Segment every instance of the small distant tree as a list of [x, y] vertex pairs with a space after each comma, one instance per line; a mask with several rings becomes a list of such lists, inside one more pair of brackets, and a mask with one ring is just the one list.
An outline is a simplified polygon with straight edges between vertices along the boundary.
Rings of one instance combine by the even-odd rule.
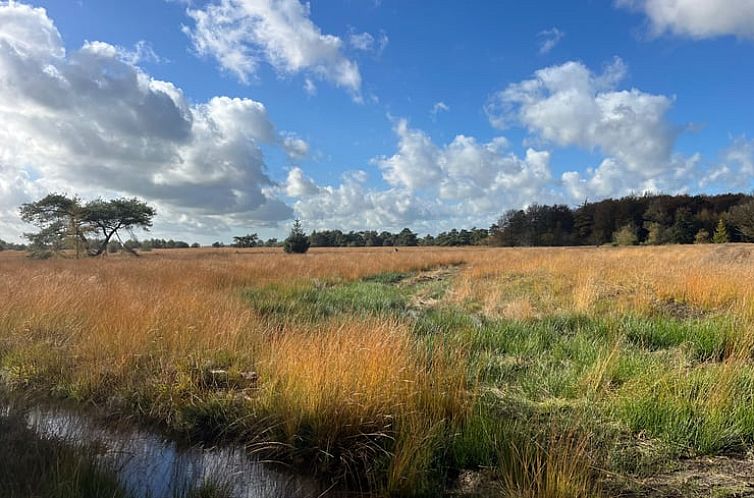
[[694, 243], [697, 244], [705, 244], [710, 242], [710, 236], [708, 231], [704, 229], [700, 229], [696, 234], [695, 236]]
[[415, 233], [413, 233], [409, 228], [405, 228], [399, 232], [395, 238], [395, 245], [402, 246], [418, 246], [418, 239]]
[[712, 241], [717, 244], [721, 244], [728, 243], [730, 239], [727, 227], [725, 222], [721, 217], [717, 224], [714, 232]]
[[301, 254], [307, 252], [310, 246], [310, 243], [308, 238], [303, 230], [300, 219], [295, 219], [290, 234], [285, 240], [283, 245], [285, 253], [296, 253]]
[[233, 236], [233, 247], [242, 248], [251, 248], [256, 247], [261, 244], [257, 233], [254, 233], [241, 236]]
[[615, 245], [622, 246], [627, 246], [636, 245], [638, 242], [637, 227], [632, 223], [628, 223], [630, 224], [625, 225], [613, 234], [613, 240]]
[[191, 248], [199, 248], [201, 247], [199, 243], [197, 242], [195, 242], [191, 244]]

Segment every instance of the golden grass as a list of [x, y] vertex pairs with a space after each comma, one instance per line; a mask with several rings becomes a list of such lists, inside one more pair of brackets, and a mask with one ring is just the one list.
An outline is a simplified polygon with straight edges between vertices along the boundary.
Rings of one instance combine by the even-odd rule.
[[503, 456], [502, 476], [500, 484], [502, 496], [521, 498], [599, 498], [602, 494], [600, 488], [594, 483], [591, 456], [588, 449], [588, 440], [575, 434], [561, 434], [553, 432], [545, 441], [531, 441], [519, 447], [513, 445], [509, 455]]
[[[186, 420], [180, 411], [212, 400], [211, 394], [202, 394], [204, 372], [214, 367], [258, 372], [257, 389], [247, 395], [241, 418], [253, 415], [274, 424], [275, 437], [293, 448], [303, 445], [342, 460], [383, 458], [390, 452], [390, 487], [413, 481], [427, 466], [432, 451], [415, 448], [419, 443], [431, 448], [433, 431], [464, 415], [468, 394], [464, 361], [438, 361], [444, 352], [428, 350], [412, 340], [406, 324], [391, 318], [358, 319], [345, 317], [310, 325], [295, 325], [258, 315], [241, 291], [273, 283], [291, 285], [310, 280], [345, 281], [387, 271], [408, 271], [461, 262], [458, 251], [377, 250], [367, 251], [314, 251], [301, 257], [268, 250], [156, 251], [141, 258], [113, 257], [99, 259], [34, 261], [0, 254], [0, 372], [11, 386], [39, 385], [83, 399], [113, 402], [113, 398], [132, 397], [145, 415], [174, 425]], [[362, 454], [343, 455], [352, 439], [381, 442]], [[421, 461], [416, 451], [427, 452]]]
[[[754, 256], [748, 245], [700, 245], [692, 246], [615, 248], [440, 249], [434, 248], [315, 249], [304, 255], [285, 255], [278, 249], [211, 249], [154, 251], [141, 258], [118, 256], [99, 259], [33, 261], [12, 252], [0, 253], [0, 371], [10, 386], [40, 385], [81, 399], [111, 401], [131, 395], [146, 414], [169, 423], [182, 419], [179, 413], [186, 405], [202, 405], [212, 398], [202, 384], [203, 372], [212, 368], [258, 372], [257, 388], [242, 397], [240, 417], [258, 417], [273, 424], [279, 441], [293, 448], [302, 444], [351, 465], [388, 454], [383, 486], [389, 492], [407, 494], [423, 479], [440, 439], [465, 417], [473, 402], [474, 380], [468, 378], [466, 352], [428, 346], [413, 336], [406, 320], [395, 317], [346, 315], [306, 324], [262, 315], [251, 306], [242, 291], [272, 284], [287, 286], [341, 283], [384, 272], [407, 272], [454, 264], [464, 265], [442, 302], [488, 316], [522, 321], [559, 314], [610, 315], [667, 313], [687, 315], [728, 314], [741, 324], [726, 354], [725, 369], [715, 373], [705, 411], [727, 411], [737, 366], [750, 363], [754, 344]], [[585, 447], [577, 440], [557, 439], [546, 453], [520, 455], [522, 466], [534, 469], [540, 491], [520, 496], [584, 496], [593, 492], [583, 467]], [[586, 392], [604, 392], [622, 351], [620, 343], [600, 357], [583, 379]], [[512, 480], [506, 484], [508, 492], [518, 492], [533, 483]], [[644, 392], [657, 386], [636, 385], [626, 389]], [[356, 439], [361, 446], [347, 446]]]
[[742, 317], [754, 318], [754, 249], [746, 245], [689, 245], [616, 248], [523, 248], [472, 250], [462, 253], [469, 264], [454, 288], [455, 302], [483, 302], [485, 311], [504, 315], [508, 304], [520, 309], [523, 297], [534, 307], [534, 315], [541, 316], [557, 313], [602, 311], [606, 308], [610, 312], [646, 312], [669, 301], [684, 303], [703, 311], [731, 311]]

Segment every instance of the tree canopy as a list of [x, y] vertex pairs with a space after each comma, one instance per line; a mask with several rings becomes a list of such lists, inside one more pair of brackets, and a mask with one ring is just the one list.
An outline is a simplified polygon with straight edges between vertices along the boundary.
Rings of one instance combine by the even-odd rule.
[[[19, 209], [22, 220], [36, 226], [40, 231], [24, 234], [30, 241], [33, 250], [39, 252], [57, 252], [63, 249], [75, 249], [77, 256], [83, 251], [92, 256], [100, 255], [104, 253], [113, 237], [119, 238], [119, 231], [123, 230], [130, 231], [137, 228], [149, 230], [156, 212], [151, 206], [136, 198], [119, 198], [108, 200], [96, 199], [83, 204], [79, 198], [57, 193], [52, 193], [35, 202], [23, 204]], [[90, 237], [93, 233], [97, 238]]]
[[239, 236], [233, 236], [233, 247], [242, 248], [251, 248], [259, 246], [262, 243], [256, 233]]

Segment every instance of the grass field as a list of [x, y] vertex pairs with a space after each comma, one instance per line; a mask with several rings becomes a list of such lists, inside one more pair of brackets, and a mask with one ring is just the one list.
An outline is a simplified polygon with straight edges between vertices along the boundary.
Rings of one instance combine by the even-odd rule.
[[754, 443], [754, 248], [744, 245], [700, 245], [666, 247], [514, 249], [315, 249], [304, 255], [285, 255], [275, 249], [154, 251], [141, 258], [115, 256], [99, 259], [34, 261], [12, 252], [0, 253], [0, 374], [6, 390], [98, 405], [113, 415], [153, 423], [206, 440], [230, 439], [244, 442], [253, 451], [351, 488], [368, 489], [376, 495], [433, 496], [443, 493], [536, 497], [655, 496], [740, 496], [754, 476], [754, 464], [748, 458]]

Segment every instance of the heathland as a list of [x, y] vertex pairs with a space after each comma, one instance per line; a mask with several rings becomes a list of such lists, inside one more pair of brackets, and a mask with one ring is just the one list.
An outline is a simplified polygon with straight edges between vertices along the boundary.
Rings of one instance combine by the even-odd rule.
[[[94, 259], [31, 260], [14, 251], [0, 252], [0, 377], [5, 393], [92, 406], [114, 418], [124, 418], [202, 441], [242, 443], [259, 458], [280, 461], [342, 489], [367, 490], [375, 495], [411, 496], [443, 494], [544, 497], [738, 495], [748, 489], [754, 465], [749, 458], [754, 442], [754, 246], [733, 244], [691, 246], [570, 248], [400, 248], [314, 249], [304, 255], [286, 255], [279, 249], [206, 249], [153, 251], [138, 259], [124, 254]], [[0, 461], [22, 465], [7, 447], [0, 451]]]

